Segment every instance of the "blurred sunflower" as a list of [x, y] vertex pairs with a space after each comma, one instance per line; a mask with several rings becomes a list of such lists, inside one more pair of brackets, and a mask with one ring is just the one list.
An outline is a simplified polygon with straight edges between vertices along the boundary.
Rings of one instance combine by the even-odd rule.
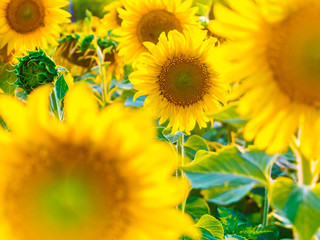
[[200, 28], [200, 24], [196, 23], [198, 19], [195, 15], [198, 8], [191, 8], [192, 0], [183, 1], [179, 0], [172, 1], [170, 0], [152, 0], [148, 1], [140, 0], [134, 1], [124, 0], [123, 3], [125, 9], [117, 8], [121, 19], [123, 19], [121, 27], [121, 36], [119, 42], [119, 55], [123, 56], [125, 64], [131, 63], [143, 52], [147, 51], [142, 42], [148, 41], [156, 44], [161, 33], [164, 32], [168, 33], [171, 30], [177, 30], [181, 32], [186, 29], [191, 30]]
[[214, 48], [216, 41], [214, 38], [207, 38], [207, 31], [200, 31], [195, 36], [190, 32], [184, 31], [185, 36], [176, 30], [168, 32], [168, 39], [165, 33], [161, 34], [157, 45], [150, 42], [144, 43], [150, 52], [150, 54], [144, 54], [138, 59], [137, 70], [129, 76], [130, 81], [134, 84], [134, 88], [138, 90], [133, 99], [146, 94], [145, 106], [152, 109], [156, 118], [160, 118], [159, 123], [160, 125], [170, 118], [168, 127], [172, 127], [172, 132], [181, 131], [185, 131], [188, 135], [197, 122], [200, 127], [207, 127], [207, 122], [213, 119], [206, 115], [217, 111], [221, 106], [227, 102], [227, 94], [229, 87], [227, 83], [223, 81], [223, 72], [217, 72], [221, 67], [221, 61], [219, 60], [217, 48]]
[[216, 21], [211, 21], [210, 29], [218, 34], [235, 40], [225, 47], [225, 53], [233, 64], [229, 77], [234, 81], [239, 81], [246, 79], [239, 88], [240, 95], [244, 95], [241, 99], [239, 105], [239, 112], [251, 119], [245, 129], [244, 136], [249, 141], [255, 139], [255, 145], [261, 149], [267, 149], [268, 153], [282, 152], [286, 149], [292, 136], [301, 125], [301, 147], [304, 154], [310, 157], [320, 156], [320, 141], [316, 139], [320, 136], [320, 114], [319, 110], [320, 102], [320, 23], [320, 2], [316, 0], [297, 0], [285, 1], [279, 0], [271, 1], [233, 0], [228, 2], [232, 10], [217, 4], [215, 11]]
[[95, 59], [96, 55], [96, 51], [94, 49], [92, 41], [94, 40], [94, 36], [90, 34], [91, 35], [81, 34], [82, 35], [76, 34], [72, 34], [74, 35], [69, 35], [62, 38], [59, 41], [60, 44], [55, 53], [53, 57], [57, 64], [64, 66], [67, 69], [74, 75], [81, 74], [90, 69], [96, 65], [96, 61]]
[[8, 45], [7, 44], [1, 48], [0, 49], [0, 63], [16, 63], [17, 61], [14, 57], [15, 51], [13, 50], [10, 52], [7, 51], [7, 49]]
[[67, 11], [60, 9], [70, 3], [66, 0], [1, 0], [0, 5], [0, 49], [7, 45], [7, 50], [9, 54], [14, 49], [19, 51], [27, 49], [32, 50], [39, 46], [46, 49], [49, 42], [52, 45], [57, 45], [56, 40], [59, 36], [60, 32], [58, 24], [69, 22], [70, 15]]
[[176, 166], [175, 154], [169, 146], [156, 140], [153, 122], [146, 114], [118, 105], [112, 105], [100, 111], [90, 90], [81, 84], [71, 89], [65, 100], [65, 121], [61, 122], [50, 115], [48, 111], [49, 87], [43, 87], [34, 91], [29, 97], [26, 105], [16, 99], [6, 96], [0, 96], [0, 114], [11, 132], [0, 129], [1, 162], [0, 186], [0, 238], [7, 240], [73, 240], [116, 239], [123, 240], [142, 239], [177, 240], [182, 233], [196, 234], [191, 218], [175, 209], [175, 205], [181, 202], [185, 195], [188, 187], [185, 182], [172, 177], [172, 172]]
[[122, 20], [120, 17], [117, 9], [120, 8], [124, 9], [124, 7], [122, 1], [114, 1], [109, 4], [104, 8], [104, 12], [107, 12], [104, 16], [102, 20], [101, 19], [102, 26], [101, 30], [103, 30], [104, 34], [105, 36], [109, 30], [118, 30], [121, 26]]

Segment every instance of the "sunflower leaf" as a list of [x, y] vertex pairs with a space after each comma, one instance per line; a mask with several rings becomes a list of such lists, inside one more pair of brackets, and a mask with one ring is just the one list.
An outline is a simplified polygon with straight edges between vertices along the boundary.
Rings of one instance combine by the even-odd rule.
[[271, 203], [277, 211], [277, 213], [287, 220], [292, 223], [301, 240], [311, 240], [313, 236], [317, 230], [320, 226], [320, 184], [318, 184], [313, 188], [309, 186], [305, 185], [299, 185], [292, 180], [284, 177], [279, 177], [271, 186], [270, 191], [270, 195]]

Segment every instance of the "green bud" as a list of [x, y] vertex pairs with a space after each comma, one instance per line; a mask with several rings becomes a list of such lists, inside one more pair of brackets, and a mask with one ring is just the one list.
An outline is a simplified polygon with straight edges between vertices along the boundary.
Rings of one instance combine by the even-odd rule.
[[15, 84], [22, 88], [28, 93], [29, 93], [34, 89], [39, 86], [49, 83], [53, 83], [58, 75], [58, 70], [54, 61], [48, 56], [46, 54], [41, 48], [37, 51], [27, 51], [29, 55], [19, 58], [18, 57], [19, 63], [14, 66], [15, 68], [14, 72], [16, 73], [17, 77]]

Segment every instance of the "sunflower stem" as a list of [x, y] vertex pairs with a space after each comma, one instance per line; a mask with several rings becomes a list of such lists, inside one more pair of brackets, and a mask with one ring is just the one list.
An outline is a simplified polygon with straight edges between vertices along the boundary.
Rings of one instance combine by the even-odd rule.
[[267, 227], [268, 223], [268, 219], [269, 207], [270, 202], [269, 201], [268, 194], [268, 190], [269, 189], [265, 188], [265, 193], [264, 204], [263, 215], [263, 219], [262, 224], [264, 228]]
[[54, 115], [57, 119], [61, 120], [60, 102], [59, 101], [57, 98], [56, 92], [54, 88], [50, 96], [51, 108]]
[[311, 184], [313, 179], [313, 175], [311, 169], [311, 162], [302, 154], [298, 145], [295, 139], [292, 139], [291, 142], [292, 147], [298, 163], [298, 183], [302, 185], [302, 184], [306, 185], [310, 185]]
[[108, 102], [108, 96], [109, 88], [108, 84], [109, 84], [106, 80], [106, 71], [104, 63], [104, 55], [101, 49], [97, 43], [95, 44], [98, 57], [98, 63], [100, 71], [101, 77], [101, 84], [102, 98], [104, 106], [106, 106]]

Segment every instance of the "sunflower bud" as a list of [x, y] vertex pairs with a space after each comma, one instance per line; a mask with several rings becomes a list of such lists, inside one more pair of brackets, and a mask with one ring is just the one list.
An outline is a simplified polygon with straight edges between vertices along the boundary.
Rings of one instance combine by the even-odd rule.
[[24, 89], [28, 94], [34, 89], [39, 86], [43, 85], [47, 83], [53, 83], [55, 79], [58, 75], [58, 70], [53, 60], [48, 56], [46, 54], [41, 48], [37, 51], [27, 51], [29, 55], [19, 58], [18, 57], [19, 63], [14, 66], [15, 68], [14, 72], [16, 73], [17, 77], [15, 84]]

